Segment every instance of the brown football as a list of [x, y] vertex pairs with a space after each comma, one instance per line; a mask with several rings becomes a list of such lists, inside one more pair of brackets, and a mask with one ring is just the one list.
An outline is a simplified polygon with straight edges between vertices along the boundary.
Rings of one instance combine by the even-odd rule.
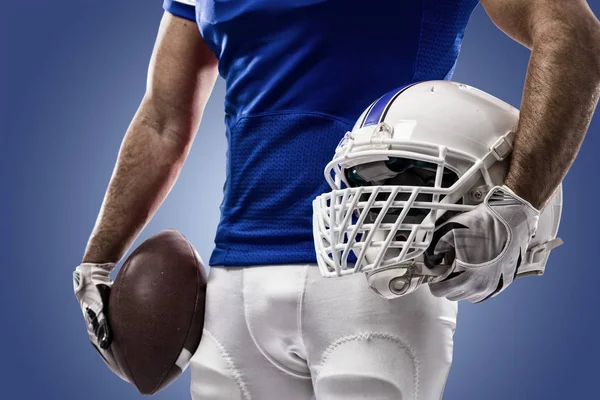
[[144, 395], [151, 395], [165, 388], [182, 373], [199, 344], [203, 330], [207, 276], [204, 265], [191, 243], [177, 230], [165, 230], [145, 240], [126, 260], [116, 278], [109, 297], [108, 318], [113, 338], [111, 346], [116, 360], [132, 384]]

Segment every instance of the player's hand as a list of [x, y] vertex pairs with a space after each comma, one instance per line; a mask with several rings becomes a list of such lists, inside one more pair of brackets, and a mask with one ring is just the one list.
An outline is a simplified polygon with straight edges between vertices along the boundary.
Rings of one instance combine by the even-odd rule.
[[110, 277], [110, 273], [114, 270], [116, 264], [112, 263], [103, 264], [83, 263], [77, 267], [73, 273], [73, 282], [75, 294], [78, 300], [85, 319], [89, 338], [92, 344], [112, 371], [124, 380], [128, 381], [118, 366], [110, 347], [112, 341], [111, 330], [107, 319], [108, 307], [108, 301], [113, 282]]
[[505, 186], [496, 186], [488, 193], [483, 203], [472, 210], [459, 215], [449, 220], [445, 226], [450, 230], [443, 234], [433, 249], [433, 254], [453, 257], [452, 272], [443, 281], [428, 284], [433, 295], [455, 301], [466, 299], [473, 303], [480, 302], [488, 298], [496, 296], [512, 283], [522, 260], [525, 256], [529, 244], [536, 231], [540, 212]]

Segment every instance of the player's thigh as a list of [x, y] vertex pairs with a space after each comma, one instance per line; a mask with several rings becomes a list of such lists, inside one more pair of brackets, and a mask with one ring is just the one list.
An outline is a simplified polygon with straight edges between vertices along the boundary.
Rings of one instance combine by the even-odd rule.
[[247, 327], [244, 311], [243, 282], [243, 275], [240, 268], [211, 268], [207, 291], [206, 310], [203, 337], [197, 350], [190, 361], [191, 377], [191, 392], [193, 400], [279, 400], [284, 398], [291, 400], [309, 400], [312, 393], [312, 384], [310, 380], [297, 378], [286, 374], [275, 367], [266, 359], [257, 347]]
[[452, 360], [453, 336], [456, 324], [456, 303], [433, 297], [426, 286], [407, 296], [394, 300], [384, 300], [369, 289], [363, 275], [357, 275], [336, 279], [314, 279], [307, 287], [303, 320], [303, 329], [311, 363], [315, 392], [319, 400], [356, 399], [392, 400], [402, 399], [437, 400], [441, 398]]

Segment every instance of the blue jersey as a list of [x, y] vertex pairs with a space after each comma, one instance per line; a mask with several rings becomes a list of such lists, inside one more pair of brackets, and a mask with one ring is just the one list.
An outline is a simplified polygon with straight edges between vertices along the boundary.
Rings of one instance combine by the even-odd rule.
[[226, 80], [225, 118], [228, 144], [226, 179], [220, 221], [209, 265], [241, 266], [275, 264], [316, 263], [312, 229], [312, 199], [329, 189], [323, 177], [324, 166], [331, 160], [337, 144], [367, 106], [386, 92], [416, 81], [450, 79], [454, 70], [465, 28], [477, 0], [236, 0], [164, 0], [164, 8], [173, 14], [196, 22], [205, 41], [219, 59], [219, 73]]

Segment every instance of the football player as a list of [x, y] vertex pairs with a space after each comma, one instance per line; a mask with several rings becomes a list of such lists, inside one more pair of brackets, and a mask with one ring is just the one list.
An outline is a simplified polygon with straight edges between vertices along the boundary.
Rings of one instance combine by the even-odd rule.
[[[217, 75], [226, 80], [227, 176], [209, 278], [205, 330], [199, 347], [191, 362], [193, 400], [277, 399], [300, 400], [315, 394], [319, 400], [363, 398], [384, 399], [440, 399], [452, 360], [452, 341], [459, 298], [480, 301], [507, 287], [517, 269], [519, 249], [525, 250], [543, 209], [565, 176], [581, 145], [598, 98], [600, 83], [600, 24], [584, 0], [480, 0], [499, 29], [532, 51], [506, 179], [491, 192], [504, 199], [494, 205], [496, 213], [489, 213], [487, 201], [465, 213], [459, 224], [476, 230], [489, 246], [484, 255], [468, 245], [469, 237], [451, 229], [437, 242], [431, 258], [453, 254], [458, 271], [443, 281], [420, 286], [407, 295], [388, 300], [370, 290], [361, 273], [338, 279], [324, 279], [318, 269], [312, 227], [312, 199], [330, 189], [322, 173], [342, 137], [369, 103], [393, 89], [421, 81], [451, 79], [465, 28], [477, 0], [376, 0], [371, 2], [323, 0], [276, 1], [272, 0], [224, 1], [164, 0], [165, 9], [149, 68], [146, 92], [123, 141], [111, 181], [81, 264], [75, 271], [75, 289], [85, 317], [91, 341], [112, 368], [110, 328], [103, 313], [111, 283], [110, 274], [173, 186], [189, 151]], [[517, 230], [505, 252], [494, 236], [498, 226]], [[486, 268], [467, 268], [484, 263]]]

